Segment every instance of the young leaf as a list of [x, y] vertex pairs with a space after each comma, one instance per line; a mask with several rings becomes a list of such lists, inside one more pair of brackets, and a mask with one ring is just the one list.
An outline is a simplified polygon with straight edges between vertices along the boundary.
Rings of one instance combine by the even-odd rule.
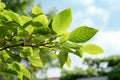
[[3, 10], [6, 6], [4, 3], [0, 2], [0, 10]]
[[32, 25], [28, 25], [25, 29], [29, 34], [32, 34], [33, 30], [34, 32], [34, 27]]
[[43, 64], [38, 54], [38, 56], [36, 55], [32, 55], [29, 59], [32, 65], [36, 67], [43, 67]]
[[60, 43], [67, 41], [69, 37], [69, 33], [68, 32], [64, 33], [63, 35], [61, 35], [60, 39]]
[[21, 16], [21, 26], [22, 26], [26, 23], [32, 20], [32, 18], [27, 16]]
[[32, 65], [36, 67], [43, 67], [43, 64], [39, 56], [39, 50], [35, 49], [37, 50], [34, 50], [34, 54], [32, 55], [28, 58]]
[[11, 58], [8, 53], [4, 50], [0, 52], [0, 58], [4, 60], [5, 61], [10, 61], [11, 59]]
[[72, 13], [70, 8], [67, 9], [63, 11], [57, 15], [55, 17], [52, 23], [52, 27], [54, 31], [58, 34], [62, 34], [63, 33], [67, 30], [70, 25], [72, 21]]
[[33, 22], [38, 22], [42, 24], [43, 26], [47, 26], [48, 24], [48, 20], [46, 16], [44, 15], [40, 15], [38, 16], [33, 19]]
[[89, 44], [85, 45], [82, 47], [84, 52], [86, 52], [90, 54], [99, 54], [104, 52], [104, 50], [100, 47], [98, 45], [92, 44]]
[[28, 78], [31, 79], [31, 77], [30, 73], [26, 67], [21, 64], [19, 64], [21, 71], [23, 74], [24, 75]]
[[[23, 75], [26, 76], [27, 78], [31, 79], [31, 75], [30, 75], [30, 72], [26, 69], [26, 67], [21, 64], [17, 62], [12, 63], [12, 69], [15, 70], [18, 72], [18, 76], [20, 76], [21, 75], [21, 77], [20, 78], [22, 79]], [[21, 75], [22, 74], [22, 75]]]
[[58, 59], [58, 58], [57, 54], [53, 52], [53, 53], [50, 54], [52, 58]]
[[91, 39], [98, 31], [97, 29], [85, 26], [81, 26], [83, 27], [79, 27], [74, 30], [70, 33], [69, 40], [69, 41], [77, 43], [83, 43]]
[[23, 80], [23, 74], [24, 73], [20, 72], [19, 73], [17, 76], [17, 77], [19, 80]]
[[9, 20], [7, 21], [14, 21], [20, 24], [21, 24], [21, 20], [20, 16], [16, 13], [12, 12], [14, 11], [9, 11], [5, 10], [2, 12], [2, 15], [7, 19]]
[[61, 68], [62, 66], [63, 68], [63, 66], [67, 60], [68, 54], [69, 53], [64, 52], [60, 52], [58, 55], [59, 60]]
[[37, 6], [35, 5], [32, 9], [32, 14], [38, 16], [36, 15], [40, 15], [44, 14], [42, 10]]
[[71, 65], [71, 60], [69, 55], [68, 55], [66, 63], [69, 68]]

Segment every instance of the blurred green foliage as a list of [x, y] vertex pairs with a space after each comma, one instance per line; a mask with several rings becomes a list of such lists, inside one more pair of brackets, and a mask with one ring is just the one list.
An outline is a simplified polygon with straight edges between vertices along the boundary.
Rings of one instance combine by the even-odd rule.
[[11, 10], [22, 15], [24, 14], [24, 16], [27, 12], [27, 10], [30, 6], [31, 5], [32, 5], [35, 0], [1, 0], [4, 4], [5, 2], [6, 8], [6, 9]]
[[[108, 80], [120, 80], [120, 55], [114, 55], [116, 56], [112, 56], [101, 59], [96, 58], [96, 59], [89, 58], [85, 58], [83, 62], [83, 64], [88, 66], [89, 67], [85, 70], [84, 70], [81, 68], [74, 68], [72, 71], [68, 70], [63, 70], [63, 72], [62, 76], [60, 80], [74, 80], [78, 78], [83, 78], [99, 76], [107, 76], [108, 78]], [[106, 65], [106, 67], [103, 67], [103, 65]]]

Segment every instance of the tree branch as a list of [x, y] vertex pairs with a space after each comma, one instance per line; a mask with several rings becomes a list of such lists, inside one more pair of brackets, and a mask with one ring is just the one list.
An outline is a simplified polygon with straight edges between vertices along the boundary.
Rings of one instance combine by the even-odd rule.
[[5, 50], [9, 48], [20, 47], [25, 47], [26, 46], [31, 47], [35, 47], [36, 48], [40, 46], [51, 47], [55, 47], [53, 46], [47, 46], [45, 45], [50, 43], [46, 43], [37, 45], [26, 44], [24, 41], [24, 43], [13, 45], [7, 46], [0, 49], [0, 51]]

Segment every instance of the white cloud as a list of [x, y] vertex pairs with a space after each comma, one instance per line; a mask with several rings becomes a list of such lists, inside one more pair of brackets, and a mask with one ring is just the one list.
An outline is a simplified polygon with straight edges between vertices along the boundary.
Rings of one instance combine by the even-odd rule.
[[81, 25], [94, 26], [95, 22], [94, 24], [94, 21], [88, 18], [84, 20], [83, 21], [81, 24]]
[[101, 8], [97, 8], [95, 5], [92, 5], [88, 7], [86, 11], [86, 12], [88, 15], [101, 16], [101, 17], [104, 23], [105, 22], [106, 23], [108, 21], [109, 17], [109, 12], [106, 10]]
[[92, 5], [94, 2], [94, 0], [70, 0], [73, 2], [71, 3], [78, 4], [85, 6]]
[[80, 23], [78, 24], [83, 25], [94, 26], [94, 21], [93, 20], [89, 18], [85, 18], [86, 14], [83, 14], [85, 13], [78, 11], [80, 12], [76, 12], [73, 17], [74, 23]]
[[120, 10], [120, 1], [116, 0], [100, 0], [104, 3], [107, 3], [109, 5], [109, 9], [114, 10]]
[[[95, 26], [99, 27], [98, 25], [101, 24], [99, 25], [104, 27], [100, 27], [100, 28], [101, 28], [105, 27], [102, 25], [106, 25], [109, 19], [110, 13], [109, 15], [109, 11], [102, 8], [98, 7], [95, 5], [95, 1], [93, 0], [72, 0], [73, 3], [79, 4], [83, 6], [84, 6], [84, 10], [80, 10], [75, 13], [74, 12], [73, 19], [74, 17], [73, 22], [73, 23], [75, 26], [84, 25], [91, 26]], [[95, 24], [98, 23], [99, 23], [99, 24]]]

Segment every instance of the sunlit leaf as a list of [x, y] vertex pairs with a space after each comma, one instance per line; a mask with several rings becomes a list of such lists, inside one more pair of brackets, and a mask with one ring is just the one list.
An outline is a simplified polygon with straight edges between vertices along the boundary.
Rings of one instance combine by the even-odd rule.
[[38, 16], [33, 19], [33, 22], [38, 22], [42, 24], [43, 26], [47, 26], [48, 24], [48, 20], [46, 16], [44, 15], [40, 15]]
[[70, 8], [69, 8], [65, 10], [56, 15], [52, 23], [52, 27], [54, 31], [58, 34], [62, 34], [62, 33], [66, 32], [66, 31], [70, 25], [72, 21], [72, 13]]
[[27, 68], [23, 65], [21, 64], [19, 64], [21, 71], [23, 74], [25, 76], [30, 79], [31, 79], [31, 75]]
[[0, 58], [3, 59], [3, 60], [8, 62], [12, 60], [11, 59], [8, 53], [4, 50], [2, 51], [0, 51]]
[[17, 62], [13, 62], [15, 63], [9, 64], [9, 69], [4, 70], [7, 72], [12, 71], [12, 73], [17, 74], [17, 77], [22, 80], [23, 79], [23, 75], [30, 79], [31, 79], [31, 77], [30, 73], [27, 68], [23, 65]]
[[19, 73], [17, 76], [18, 79], [23, 80], [23, 74], [24, 73], [20, 72]]
[[50, 54], [52, 58], [58, 59], [58, 57], [56, 53], [52, 53]]
[[33, 55], [30, 56], [29, 59], [32, 65], [36, 67], [43, 67], [43, 64], [39, 56], [39, 50], [35, 50]]
[[36, 67], [43, 67], [43, 65], [42, 61], [41, 61], [39, 56], [34, 56], [34, 55], [29, 58], [29, 59], [32, 65]]
[[35, 5], [32, 9], [32, 14], [35, 15], [40, 15], [44, 14], [42, 10], [37, 6]]
[[2, 13], [3, 16], [9, 21], [14, 21], [20, 24], [21, 24], [21, 19], [19, 15], [18, 14], [13, 12], [14, 11], [10, 11], [4, 10]]
[[71, 65], [71, 60], [69, 55], [68, 55], [66, 63], [69, 68]]
[[6, 6], [4, 3], [0, 2], [0, 10], [3, 10]]
[[69, 36], [69, 33], [67, 32], [65, 33], [62, 35], [61, 35], [60, 39], [60, 43], [62, 43], [68, 40]]
[[31, 25], [29, 25], [24, 29], [30, 34], [32, 34], [32, 32], [33, 32], [35, 27]]
[[69, 41], [77, 43], [83, 43], [91, 39], [98, 31], [97, 29], [85, 26], [81, 26], [83, 27], [79, 27], [74, 30], [70, 33], [69, 40]]
[[26, 16], [21, 16], [21, 26], [22, 26], [26, 23], [32, 20], [30, 17]]
[[83, 46], [83, 51], [88, 53], [91, 54], [99, 54], [104, 52], [104, 50], [102, 48], [95, 44], [88, 44]]

